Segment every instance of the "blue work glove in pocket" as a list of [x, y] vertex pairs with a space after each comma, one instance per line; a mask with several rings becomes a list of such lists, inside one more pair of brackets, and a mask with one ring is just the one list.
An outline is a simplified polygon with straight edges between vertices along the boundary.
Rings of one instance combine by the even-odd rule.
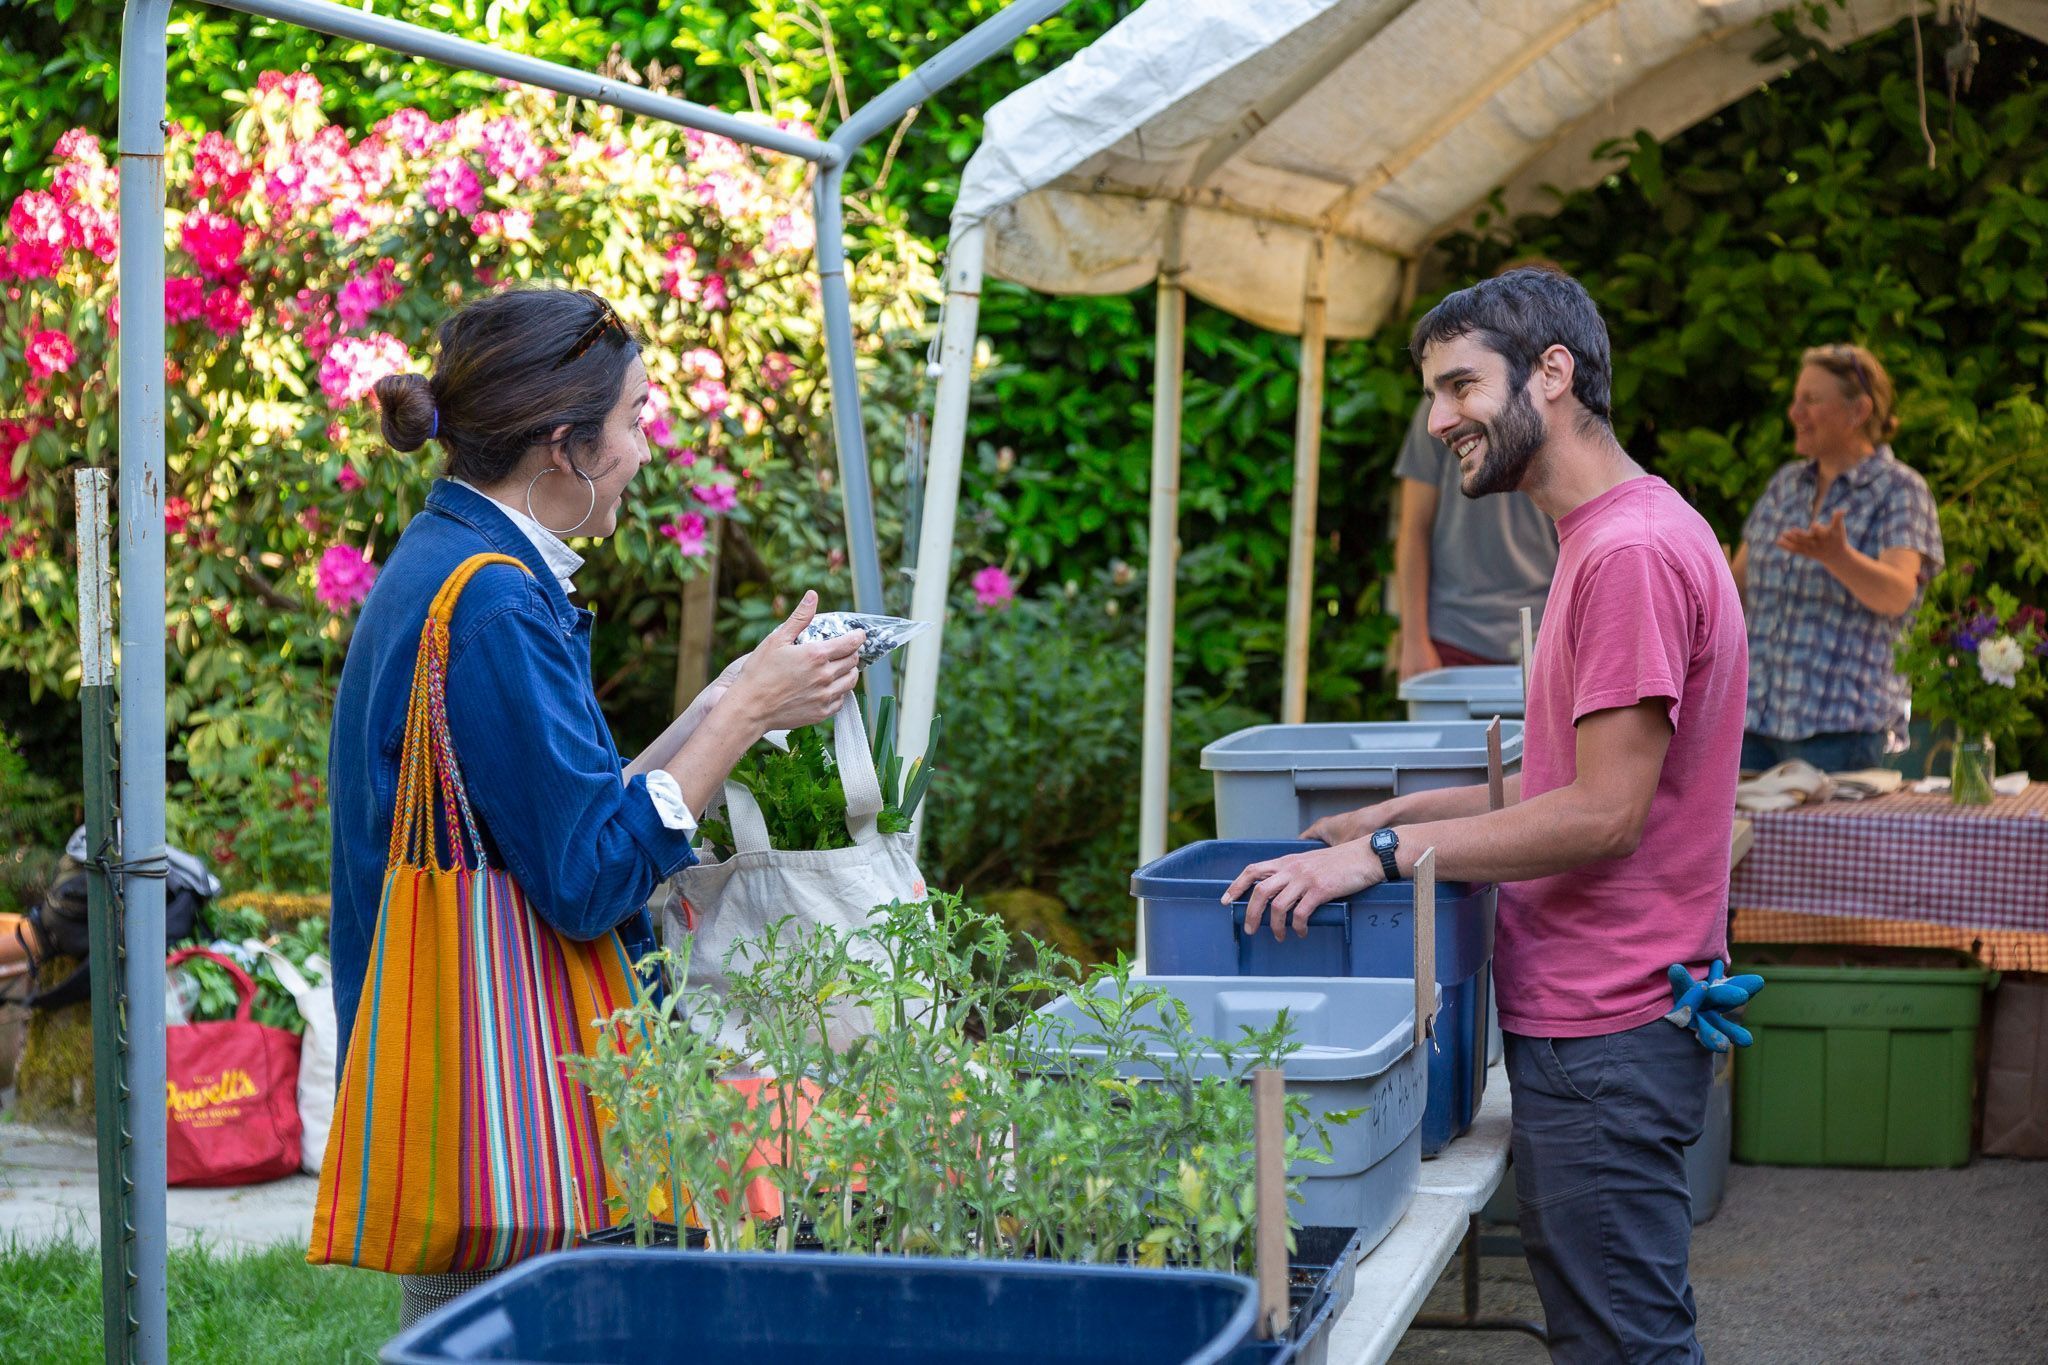
[[1715, 959], [1705, 980], [1694, 980], [1685, 966], [1674, 963], [1668, 970], [1675, 1006], [1664, 1018], [1678, 1026], [1691, 1029], [1702, 1046], [1717, 1052], [1728, 1052], [1732, 1046], [1748, 1047], [1754, 1038], [1745, 1028], [1724, 1018], [1723, 1012], [1741, 1007], [1766, 984], [1762, 977], [1751, 973], [1727, 978], [1723, 961]]

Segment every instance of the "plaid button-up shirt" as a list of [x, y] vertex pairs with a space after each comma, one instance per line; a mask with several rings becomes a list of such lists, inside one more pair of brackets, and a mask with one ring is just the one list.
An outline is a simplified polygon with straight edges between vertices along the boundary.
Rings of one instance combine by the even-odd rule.
[[1829, 521], [1842, 510], [1849, 545], [1875, 559], [1887, 548], [1907, 548], [1921, 553], [1920, 587], [1942, 568], [1943, 548], [1935, 502], [1923, 477], [1883, 446], [1834, 481], [1816, 512], [1817, 463], [1801, 458], [1781, 468], [1753, 508], [1743, 530], [1749, 551], [1746, 586], [1750, 669], [1746, 728], [1753, 733], [1786, 740], [1831, 733], [1873, 733], [1904, 729], [1910, 688], [1893, 663], [1895, 650], [1921, 600], [1918, 590], [1907, 613], [1888, 618], [1868, 609], [1818, 561], [1777, 548], [1775, 541], [1783, 531]]

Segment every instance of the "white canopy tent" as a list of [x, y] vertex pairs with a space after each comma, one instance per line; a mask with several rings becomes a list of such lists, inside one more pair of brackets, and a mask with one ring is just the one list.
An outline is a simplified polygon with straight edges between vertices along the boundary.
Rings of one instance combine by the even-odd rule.
[[[941, 648], [980, 288], [985, 273], [1049, 293], [1123, 293], [1158, 282], [1140, 860], [1164, 853], [1179, 479], [1182, 330], [1188, 293], [1266, 328], [1302, 337], [1282, 720], [1303, 719], [1326, 341], [1367, 335], [1394, 311], [1419, 260], [1438, 237], [1469, 222], [1499, 187], [1511, 212], [1544, 207], [1546, 187], [1577, 189], [1608, 172], [1590, 157], [1598, 143], [1643, 129], [1667, 139], [1756, 89], [1790, 65], [1755, 62], [1775, 0], [1151, 0], [1067, 64], [996, 105], [962, 178], [945, 278], [939, 381], [912, 614], [939, 625], [911, 644], [904, 685], [902, 750], [921, 755], [928, 739]], [[1845, 45], [1907, 19], [1907, 0], [1852, 0], [1833, 15], [1826, 42]], [[2048, 42], [2048, 0], [1983, 0], [1980, 13]]]

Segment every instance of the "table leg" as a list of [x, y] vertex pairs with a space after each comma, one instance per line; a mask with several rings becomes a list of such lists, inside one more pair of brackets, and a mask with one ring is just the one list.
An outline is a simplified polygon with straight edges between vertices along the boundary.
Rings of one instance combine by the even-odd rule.
[[1460, 1251], [1463, 1300], [1462, 1316], [1435, 1314], [1418, 1315], [1411, 1324], [1411, 1330], [1452, 1331], [1457, 1330], [1522, 1332], [1540, 1342], [1547, 1342], [1546, 1330], [1539, 1324], [1525, 1319], [1481, 1314], [1479, 1267], [1481, 1255], [1479, 1215], [1475, 1212], [1469, 1218], [1468, 1229]]

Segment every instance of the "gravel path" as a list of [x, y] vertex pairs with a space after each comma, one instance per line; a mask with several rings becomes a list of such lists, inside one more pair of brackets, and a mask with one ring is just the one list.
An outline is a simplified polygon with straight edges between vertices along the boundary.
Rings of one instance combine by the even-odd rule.
[[[1724, 1207], [1695, 1234], [1692, 1264], [1702, 1343], [1709, 1359], [1751, 1365], [1836, 1362], [1994, 1365], [2048, 1360], [2048, 1163], [1981, 1159], [1966, 1169], [1947, 1171], [1880, 1171], [1733, 1166]], [[1454, 1361], [1485, 1365], [1541, 1365], [1548, 1357], [1539, 1344], [1516, 1334], [1409, 1332], [1392, 1360], [1400, 1365]], [[1482, 1310], [1541, 1318], [1540, 1302], [1520, 1260], [1484, 1259]], [[1426, 1311], [1456, 1313], [1461, 1305], [1455, 1264], [1433, 1295]]]

